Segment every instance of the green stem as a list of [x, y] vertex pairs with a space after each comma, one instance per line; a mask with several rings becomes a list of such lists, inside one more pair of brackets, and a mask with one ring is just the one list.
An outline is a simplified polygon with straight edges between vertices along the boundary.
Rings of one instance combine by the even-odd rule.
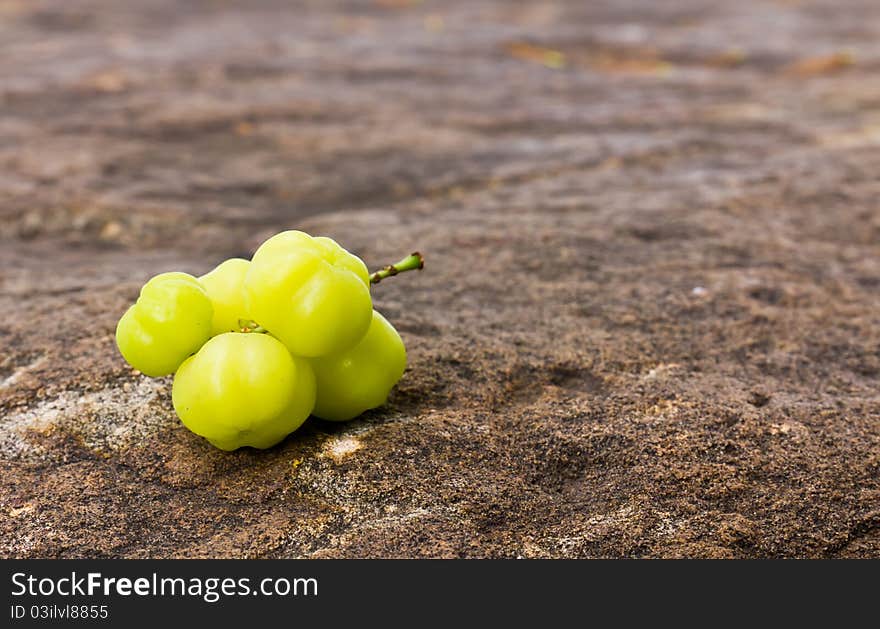
[[424, 268], [424, 258], [419, 252], [415, 252], [395, 264], [386, 266], [370, 275], [370, 284], [376, 284], [385, 278], [393, 276], [403, 272], [415, 270], [420, 270]]
[[264, 334], [269, 331], [262, 327], [254, 321], [246, 319], [240, 318], [238, 321], [239, 329], [241, 333], [260, 333]]

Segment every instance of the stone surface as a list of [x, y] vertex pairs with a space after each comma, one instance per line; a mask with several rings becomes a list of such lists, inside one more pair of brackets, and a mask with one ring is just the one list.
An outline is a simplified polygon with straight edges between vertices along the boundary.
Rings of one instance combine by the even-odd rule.
[[[880, 113], [880, 4], [872, 0], [778, 0], [634, 2], [341, 1], [254, 3], [81, 1], [48, 4], [5, 0], [0, 12], [0, 556], [13, 557], [880, 557]], [[292, 227], [334, 236], [375, 268], [419, 248], [429, 259], [426, 271], [390, 280], [373, 289], [377, 306], [399, 328], [409, 349], [410, 367], [387, 406], [344, 426], [314, 421], [273, 450], [222, 453], [183, 429], [170, 408], [170, 382], [135, 375], [114, 351], [114, 324], [149, 275], [175, 269], [201, 274], [226, 257], [248, 254], [270, 233]]]

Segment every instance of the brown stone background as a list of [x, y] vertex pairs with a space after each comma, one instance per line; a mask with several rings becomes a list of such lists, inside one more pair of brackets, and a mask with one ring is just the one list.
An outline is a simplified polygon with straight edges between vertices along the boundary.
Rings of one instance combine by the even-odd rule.
[[[0, 1], [0, 556], [29, 557], [879, 557], [880, 549], [880, 5], [876, 0], [406, 1], [239, 2], [163, 0]], [[375, 303], [401, 331], [411, 366], [386, 407], [344, 426], [313, 421], [271, 451], [219, 452], [181, 427], [170, 406], [170, 379], [152, 380], [132, 373], [113, 347], [114, 324], [148, 276], [174, 268], [200, 275], [226, 257], [248, 254], [266, 235], [290, 227], [333, 236], [376, 267], [421, 248], [429, 268], [375, 287]]]

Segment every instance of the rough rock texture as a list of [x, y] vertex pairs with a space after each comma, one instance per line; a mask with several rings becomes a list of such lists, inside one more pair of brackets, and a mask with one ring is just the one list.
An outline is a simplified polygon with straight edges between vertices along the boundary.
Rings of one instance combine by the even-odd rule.
[[[287, 3], [69, 1], [48, 3], [3, 0], [0, 14], [0, 555], [8, 557], [880, 557], [880, 82], [880, 4], [873, 0], [494, 2], [469, 0]], [[344, 426], [313, 421], [273, 450], [222, 453], [181, 427], [170, 408], [170, 382], [135, 375], [114, 351], [114, 324], [148, 276], [173, 268], [201, 274], [225, 257], [248, 254], [266, 235], [291, 227], [334, 236], [376, 268], [418, 247], [429, 258], [426, 271], [390, 280], [373, 289], [377, 305], [401, 331], [409, 348], [410, 368], [387, 406]]]

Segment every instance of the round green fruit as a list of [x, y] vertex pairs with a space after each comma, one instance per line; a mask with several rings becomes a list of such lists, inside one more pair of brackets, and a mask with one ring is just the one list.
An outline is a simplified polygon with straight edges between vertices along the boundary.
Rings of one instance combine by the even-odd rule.
[[210, 299], [197, 279], [185, 273], [173, 272], [158, 275], [149, 280], [142, 288], [137, 302], [129, 308], [119, 321], [116, 330], [116, 342], [121, 354], [131, 366], [149, 376], [158, 377], [173, 373], [187, 357], [196, 352], [210, 338], [213, 309]]
[[350, 420], [367, 410], [378, 407], [385, 403], [390, 391], [403, 375], [406, 365], [406, 351], [400, 336], [390, 323], [378, 312], [373, 311], [372, 321], [364, 338], [355, 346], [341, 353], [311, 360], [317, 383], [317, 399], [313, 414], [322, 419], [334, 421]]
[[302, 425], [312, 411], [315, 400], [315, 377], [307, 361], [292, 356], [281, 342], [268, 335], [256, 333], [224, 333], [210, 339], [197, 354], [183, 362], [175, 376], [172, 389], [173, 406], [184, 425], [222, 450], [233, 450], [245, 446], [268, 448], [278, 443]]
[[314, 238], [300, 231], [285, 231], [274, 236], [262, 244], [253, 256], [244, 281], [245, 302], [249, 316], [285, 344], [292, 354], [305, 357], [318, 357], [340, 352], [352, 347], [364, 336], [371, 322], [372, 304], [369, 289], [369, 273], [362, 260], [348, 252], [331, 239], [322, 237]]
[[211, 271], [199, 278], [207, 293], [212, 303], [214, 311], [211, 334], [216, 335], [240, 330], [239, 319], [250, 319], [244, 303], [244, 279], [249, 267], [249, 261], [239, 258], [232, 258], [223, 262]]

